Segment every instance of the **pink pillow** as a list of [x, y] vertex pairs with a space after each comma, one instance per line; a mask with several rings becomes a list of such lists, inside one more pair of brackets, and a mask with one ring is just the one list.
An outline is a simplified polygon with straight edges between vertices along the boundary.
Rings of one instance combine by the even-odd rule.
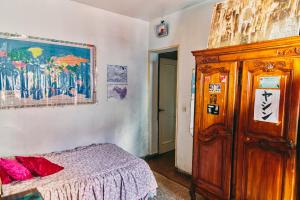
[[16, 156], [16, 159], [21, 163], [28, 169], [30, 170], [32, 174], [39, 176], [47, 176], [56, 173], [60, 171], [65, 168], [53, 163], [46, 159], [42, 157], [26, 157]]
[[0, 166], [9, 176], [15, 180], [20, 181], [30, 179], [32, 178], [32, 175], [28, 169], [27, 169], [15, 160], [12, 160], [0, 158]]
[[0, 176], [2, 184], [8, 184], [12, 182], [12, 180], [6, 172], [0, 167]]

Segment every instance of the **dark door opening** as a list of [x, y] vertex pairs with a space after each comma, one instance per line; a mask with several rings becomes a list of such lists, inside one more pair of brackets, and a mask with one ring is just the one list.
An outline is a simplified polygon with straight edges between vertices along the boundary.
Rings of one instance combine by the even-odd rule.
[[176, 121], [176, 100], [177, 94], [176, 96], [177, 84], [177, 50], [172, 52], [163, 53], [159, 54], [158, 77], [158, 146], [159, 154], [161, 154], [175, 150], [175, 143]]

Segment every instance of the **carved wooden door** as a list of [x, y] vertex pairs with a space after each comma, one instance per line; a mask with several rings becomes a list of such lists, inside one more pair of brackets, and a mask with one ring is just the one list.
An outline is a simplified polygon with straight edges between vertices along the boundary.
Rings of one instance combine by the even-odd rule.
[[205, 64], [197, 66], [196, 99], [194, 148], [193, 171], [193, 182], [198, 187], [195, 189], [203, 195], [212, 199], [230, 199], [230, 187], [231, 177], [232, 155], [233, 129], [234, 107], [236, 90], [237, 70], [237, 63], [233, 62], [234, 63], [223, 63], [204, 65]]
[[238, 138], [236, 199], [241, 200], [291, 200], [296, 198], [295, 189], [297, 130], [297, 126], [299, 114], [300, 60], [292, 59], [277, 58], [273, 59], [253, 61], [247, 61], [243, 63], [241, 107], [238, 125]]

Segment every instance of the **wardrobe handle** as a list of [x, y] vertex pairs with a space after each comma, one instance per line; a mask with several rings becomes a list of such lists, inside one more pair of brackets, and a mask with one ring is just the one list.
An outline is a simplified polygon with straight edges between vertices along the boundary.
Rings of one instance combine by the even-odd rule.
[[249, 142], [251, 140], [250, 137], [246, 137], [246, 141]]

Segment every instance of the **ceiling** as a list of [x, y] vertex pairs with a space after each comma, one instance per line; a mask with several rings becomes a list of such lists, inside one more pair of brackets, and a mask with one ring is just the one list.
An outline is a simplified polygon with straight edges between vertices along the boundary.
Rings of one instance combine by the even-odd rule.
[[74, 1], [92, 6], [113, 12], [132, 17], [137, 18], [148, 21], [152, 19], [165, 16], [172, 13], [192, 6], [198, 4], [208, 2], [213, 0], [72, 0]]

